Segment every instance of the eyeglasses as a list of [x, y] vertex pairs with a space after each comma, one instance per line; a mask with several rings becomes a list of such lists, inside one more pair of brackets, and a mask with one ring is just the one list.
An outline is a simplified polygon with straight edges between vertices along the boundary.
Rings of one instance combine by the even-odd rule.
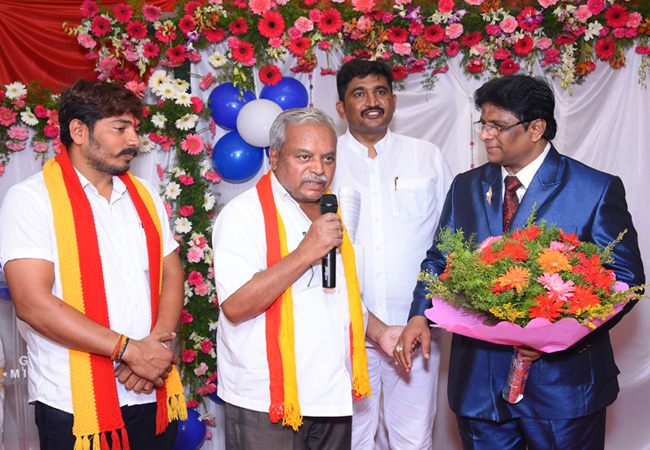
[[531, 121], [520, 121], [514, 124], [503, 126], [499, 126], [485, 123], [480, 120], [475, 122], [474, 123], [474, 128], [477, 133], [481, 133], [485, 129], [488, 134], [494, 137], [503, 131], [514, 127], [518, 125], [525, 124]]

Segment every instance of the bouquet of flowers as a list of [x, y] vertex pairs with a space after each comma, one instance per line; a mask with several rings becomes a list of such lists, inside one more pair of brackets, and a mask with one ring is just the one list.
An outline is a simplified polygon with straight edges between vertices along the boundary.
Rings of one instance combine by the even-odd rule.
[[[629, 287], [616, 281], [614, 273], [603, 265], [613, 262], [611, 254], [614, 247], [622, 238], [625, 231], [604, 249], [593, 243], [580, 241], [575, 234], [570, 234], [545, 222], [534, 223], [534, 211], [525, 227], [503, 236], [488, 238], [478, 245], [472, 237], [466, 240], [462, 231], [442, 230], [438, 248], [447, 254], [447, 265], [440, 277], [423, 271], [419, 277], [427, 286], [434, 307], [425, 312], [426, 316], [440, 326], [450, 331], [494, 343], [510, 345], [526, 345], [545, 352], [563, 351], [620, 311], [626, 302], [642, 297], [644, 286]], [[504, 398], [515, 404], [522, 399], [529, 363], [524, 363], [518, 353], [514, 358], [508, 385], [504, 391]]]

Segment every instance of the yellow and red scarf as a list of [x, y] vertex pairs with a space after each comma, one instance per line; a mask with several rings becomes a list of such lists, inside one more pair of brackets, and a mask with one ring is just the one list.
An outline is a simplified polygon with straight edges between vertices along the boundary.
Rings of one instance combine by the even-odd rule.
[[[65, 148], [60, 154], [46, 162], [43, 173], [52, 207], [57, 244], [63, 300], [102, 326], [110, 327], [102, 264], [92, 208]], [[110, 358], [77, 350], [69, 349], [74, 420], [73, 433], [76, 437], [75, 450], [108, 450], [107, 433], [112, 432], [113, 450], [130, 448], [120, 409], [113, 363]], [[161, 226], [152, 197], [143, 185], [129, 173], [118, 175], [126, 186], [145, 231], [149, 263], [151, 296], [152, 328], [156, 321], [160, 291], [162, 284], [162, 240]], [[156, 434], [162, 433], [170, 421], [187, 417], [183, 388], [178, 372], [174, 367], [163, 387], [156, 389], [157, 407]], [[122, 446], [118, 435], [121, 430]]]
[[[290, 426], [296, 431], [302, 423], [302, 416], [300, 410], [296, 372], [292, 289], [290, 285], [266, 311], [266, 341], [270, 380], [270, 403], [269, 412], [273, 424], [282, 419], [284, 425]], [[364, 320], [353, 247], [344, 228], [341, 250], [348, 294], [351, 323], [350, 332], [350, 341], [353, 377], [352, 386], [354, 396], [357, 400], [371, 394], [367, 369], [367, 357], [365, 343]], [[270, 171], [260, 179], [256, 186], [264, 217], [267, 248], [267, 269], [288, 254], [286, 232], [281, 216], [277, 210], [273, 195]]]

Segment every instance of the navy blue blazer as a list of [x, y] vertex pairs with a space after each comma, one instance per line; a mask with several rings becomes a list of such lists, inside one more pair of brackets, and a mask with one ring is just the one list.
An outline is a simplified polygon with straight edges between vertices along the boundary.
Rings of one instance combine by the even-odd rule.
[[[588, 415], [604, 408], [614, 401], [619, 390], [617, 381], [618, 369], [615, 364], [608, 331], [634, 304], [630, 303], [614, 318], [571, 348], [564, 351], [545, 355], [532, 364], [523, 400], [518, 405], [510, 405], [501, 398], [501, 392], [506, 382], [513, 350], [511, 346], [496, 345], [458, 335], [453, 336], [450, 360], [448, 392], [450, 407], [456, 414], [500, 422], [516, 417], [567, 419]], [[606, 246], [627, 228], [624, 239], [615, 248], [613, 253], [614, 263], [608, 267], [614, 270], [618, 279], [632, 286], [643, 284], [645, 279], [636, 233], [627, 207], [623, 183], [618, 177], [598, 171], [559, 153], [552, 147], [529, 186], [513, 219], [511, 229], [524, 227], [535, 203], [538, 221], [543, 219], [569, 233], [576, 233], [579, 239]], [[440, 220], [440, 227], [461, 228], [467, 237], [475, 232], [478, 243], [487, 237], [502, 235], [502, 179], [500, 166], [490, 163], [459, 175], [454, 180], [447, 195]], [[444, 256], [436, 247], [435, 240], [420, 268], [441, 274], [445, 266]], [[421, 315], [430, 306], [423, 283], [419, 282], [415, 290], [410, 316]], [[491, 205], [486, 198], [491, 187]]]

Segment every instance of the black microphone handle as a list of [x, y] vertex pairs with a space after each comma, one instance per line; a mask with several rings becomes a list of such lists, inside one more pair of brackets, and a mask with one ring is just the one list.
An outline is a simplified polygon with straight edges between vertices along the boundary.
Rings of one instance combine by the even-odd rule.
[[322, 284], [324, 288], [336, 288], [336, 248], [333, 248], [322, 260]]

